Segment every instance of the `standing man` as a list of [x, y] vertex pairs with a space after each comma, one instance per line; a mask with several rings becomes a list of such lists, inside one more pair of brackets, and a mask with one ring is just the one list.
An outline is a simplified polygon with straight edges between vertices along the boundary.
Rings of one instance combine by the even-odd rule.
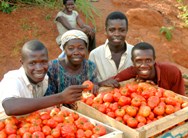
[[0, 84], [0, 111], [1, 115], [12, 115], [21, 115], [33, 112], [34, 111], [53, 106], [65, 103], [65, 104], [69, 104], [81, 99], [82, 94], [82, 90], [88, 87], [79, 85], [73, 85], [65, 89], [63, 92], [49, 96], [43, 97], [46, 91], [48, 84], [48, 80], [46, 77], [46, 73], [48, 69], [48, 53], [46, 48], [40, 41], [36, 40], [32, 40], [25, 43], [22, 49], [21, 54], [21, 60], [20, 60], [22, 65], [20, 69], [16, 70], [10, 71], [5, 75]]
[[106, 34], [107, 38], [106, 43], [102, 45], [91, 51], [90, 55], [89, 56], [89, 60], [93, 61], [96, 65], [98, 70], [98, 80], [101, 81], [105, 80], [115, 75], [124, 69], [132, 65], [131, 56], [131, 51], [133, 46], [129, 44], [125, 41], [128, 29], [128, 21], [126, 16], [122, 13], [118, 11], [116, 11], [109, 14], [106, 19], [105, 26]]

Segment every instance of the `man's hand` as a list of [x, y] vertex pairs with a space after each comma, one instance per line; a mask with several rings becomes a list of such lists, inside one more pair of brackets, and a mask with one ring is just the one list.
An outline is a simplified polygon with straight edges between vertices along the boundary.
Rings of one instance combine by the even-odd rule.
[[99, 83], [100, 86], [115, 87], [116, 88], [120, 87], [120, 85], [118, 81], [112, 78], [111, 78], [109, 79], [108, 79]]
[[70, 104], [75, 102], [79, 100], [81, 100], [83, 88], [84, 89], [88, 88], [86, 87], [88, 86], [78, 85], [74, 85], [67, 87], [63, 92], [59, 93], [60, 98], [62, 99], [61, 102], [63, 104]]

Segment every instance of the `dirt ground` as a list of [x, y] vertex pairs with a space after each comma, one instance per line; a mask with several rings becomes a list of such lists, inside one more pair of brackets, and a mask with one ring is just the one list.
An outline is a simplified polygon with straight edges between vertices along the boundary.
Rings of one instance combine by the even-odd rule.
[[[182, 72], [187, 74], [188, 62], [188, 29], [182, 27], [182, 21], [177, 18], [179, 11], [177, 7], [178, 5], [177, 0], [134, 0], [130, 1], [122, 0], [100, 0], [97, 2], [92, 2], [92, 4], [100, 10], [101, 17], [96, 17], [97, 27], [96, 25], [97, 31], [96, 36], [97, 42], [97, 46], [103, 43], [106, 39], [104, 27], [105, 17], [111, 12], [117, 10], [124, 12], [127, 16], [129, 21], [129, 29], [127, 37], [127, 41], [132, 44], [135, 44], [139, 42], [144, 41], [151, 43], [155, 47], [157, 55], [157, 61], [169, 61], [175, 63], [182, 71]], [[54, 9], [44, 8], [29, 6], [23, 6], [25, 7], [18, 8], [10, 14], [7, 14], [0, 12], [0, 67], [1, 71], [0, 74], [0, 81], [6, 72], [10, 70], [19, 68], [21, 64], [19, 63], [20, 55], [20, 50], [24, 43], [29, 40], [34, 39], [38, 39], [42, 41], [47, 47], [49, 51], [50, 60], [56, 58], [61, 52], [56, 44], [55, 39], [58, 33], [55, 25], [53, 20], [59, 9]], [[172, 30], [172, 38], [170, 42], [164, 36], [159, 33], [160, 29], [163, 25], [167, 27], [173, 26], [175, 30]], [[85, 18], [82, 16], [83, 20]]]

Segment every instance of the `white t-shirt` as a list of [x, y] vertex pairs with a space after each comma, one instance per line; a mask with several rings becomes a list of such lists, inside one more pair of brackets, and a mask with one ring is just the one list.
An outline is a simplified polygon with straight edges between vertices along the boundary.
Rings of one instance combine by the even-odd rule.
[[61, 43], [61, 38], [62, 34], [66, 32], [67, 30], [60, 22], [56, 21], [57, 18], [61, 16], [62, 16], [67, 19], [67, 20], [69, 23], [73, 28], [77, 28], [77, 20], [78, 12], [74, 10], [73, 10], [71, 15], [68, 15], [63, 12], [64, 11], [59, 11], [57, 15], [56, 16], [55, 21], [57, 28], [57, 29], [59, 33], [58, 37], [56, 39], [57, 44], [60, 45]]
[[128, 67], [132, 66], [133, 65], [131, 59], [131, 53], [133, 46], [129, 44], [126, 42], [127, 49], [122, 55], [118, 69], [117, 68], [115, 63], [113, 59], [112, 61], [112, 55], [108, 45], [108, 39], [104, 44], [98, 47], [91, 51], [89, 56], [89, 60], [93, 61], [96, 65], [98, 72], [98, 76], [97, 76], [99, 81], [102, 81], [107, 79], [115, 75]]
[[[4, 109], [2, 106], [2, 102], [7, 99], [13, 97], [34, 98], [43, 97], [46, 91], [48, 84], [48, 79], [47, 75], [46, 75], [44, 80], [36, 85], [31, 84], [28, 79], [26, 75], [23, 67], [19, 68], [21, 69], [10, 71], [4, 75], [4, 77], [0, 83], [0, 117], [4, 111]], [[34, 86], [36, 89], [36, 91], [34, 91]]]

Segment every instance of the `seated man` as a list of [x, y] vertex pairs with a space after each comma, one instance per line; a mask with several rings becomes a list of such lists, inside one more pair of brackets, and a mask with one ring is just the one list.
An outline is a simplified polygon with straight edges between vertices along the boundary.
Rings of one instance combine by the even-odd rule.
[[61, 93], [56, 94], [49, 96], [43, 97], [47, 89], [48, 81], [46, 77], [46, 73], [48, 69], [48, 53], [46, 48], [40, 41], [36, 40], [31, 40], [33, 41], [26, 42], [23, 47], [21, 53], [21, 60], [22, 65], [20, 69], [12, 71], [10, 71], [5, 75], [0, 84], [0, 115], [11, 115], [21, 115], [25, 114], [30, 113], [37, 110], [65, 103], [65, 104], [69, 104], [81, 99], [82, 94], [82, 90], [88, 86], [74, 85], [67, 88]]
[[134, 66], [132, 66], [126, 69], [114, 76], [107, 80], [100, 83], [101, 86], [105, 86], [118, 87], [119, 85], [118, 81], [119, 82], [131, 79], [132, 78], [136, 78], [136, 80], [147, 81], [149, 81], [156, 84], [160, 87], [164, 88], [165, 89], [171, 90], [179, 94], [184, 95], [185, 95], [185, 92], [184, 81], [182, 77], [181, 71], [175, 66], [169, 63], [159, 62], [155, 62], [155, 51], [152, 45], [149, 44], [144, 42], [142, 42], [137, 44], [133, 47], [131, 55], [132, 55], [132, 61]]

